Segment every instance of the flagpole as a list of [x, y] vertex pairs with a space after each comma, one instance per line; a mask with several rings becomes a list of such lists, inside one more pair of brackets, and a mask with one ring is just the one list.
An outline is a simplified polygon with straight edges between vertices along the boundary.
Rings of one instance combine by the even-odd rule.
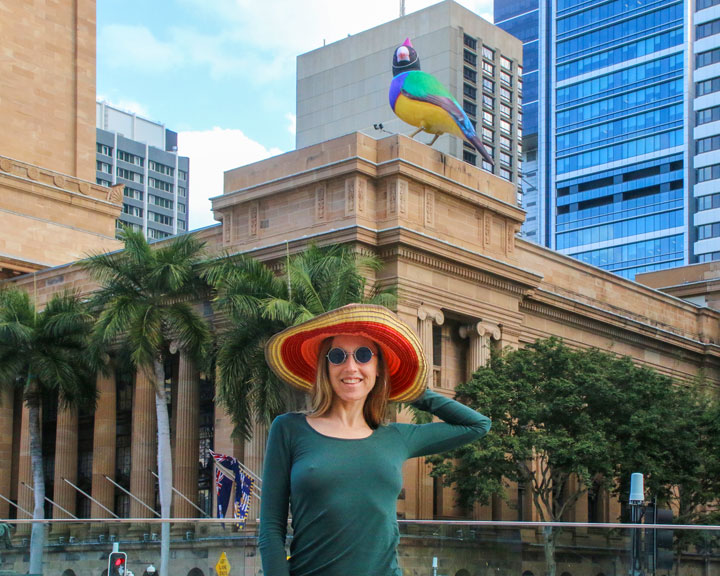
[[[188, 498], [178, 490], [174, 487], [171, 487], [173, 492], [182, 498], [197, 510], [202, 513], [205, 517], [209, 517], [205, 511], [194, 503]], [[155, 478], [159, 480], [159, 476], [152, 470], [148, 470]]]
[[116, 487], [132, 498], [140, 504], [149, 510], [159, 518], [162, 516], [159, 513], [145, 503], [106, 475], [103, 475], [105, 479], [112, 483]]

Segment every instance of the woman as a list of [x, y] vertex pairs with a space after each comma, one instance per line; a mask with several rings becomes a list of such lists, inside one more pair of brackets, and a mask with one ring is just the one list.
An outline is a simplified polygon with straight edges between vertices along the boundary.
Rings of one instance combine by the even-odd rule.
[[[276, 418], [270, 430], [265, 458], [259, 544], [265, 576], [401, 576], [396, 554], [399, 537], [396, 515], [396, 501], [402, 487], [402, 465], [406, 459], [447, 451], [484, 436], [491, 426], [488, 418], [461, 404], [426, 389], [427, 364], [416, 334], [394, 314], [382, 306], [354, 304], [321, 315], [273, 336], [266, 346], [266, 358], [272, 370], [291, 385], [312, 393], [311, 411], [307, 414], [289, 413]], [[388, 401], [409, 402], [444, 421], [422, 425], [383, 422]], [[289, 560], [284, 552], [289, 505], [292, 513], [293, 536]]]

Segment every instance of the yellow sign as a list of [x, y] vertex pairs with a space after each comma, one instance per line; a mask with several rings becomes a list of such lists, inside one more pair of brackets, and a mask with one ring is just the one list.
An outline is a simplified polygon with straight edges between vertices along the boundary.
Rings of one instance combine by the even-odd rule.
[[228, 560], [225, 551], [221, 555], [219, 560], [215, 567], [218, 576], [229, 576], [230, 574], [231, 566]]

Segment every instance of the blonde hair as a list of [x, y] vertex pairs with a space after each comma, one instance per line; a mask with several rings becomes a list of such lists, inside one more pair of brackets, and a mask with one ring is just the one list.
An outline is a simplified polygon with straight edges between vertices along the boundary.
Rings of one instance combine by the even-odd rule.
[[[377, 349], [377, 378], [374, 386], [367, 396], [363, 409], [363, 414], [366, 422], [373, 430], [385, 423], [385, 416], [388, 400], [387, 366], [379, 346], [373, 341]], [[325, 339], [320, 346], [317, 360], [315, 384], [311, 392], [311, 414], [321, 416], [329, 411], [332, 405], [334, 394], [329, 376], [328, 361], [326, 356], [332, 345], [334, 336]]]

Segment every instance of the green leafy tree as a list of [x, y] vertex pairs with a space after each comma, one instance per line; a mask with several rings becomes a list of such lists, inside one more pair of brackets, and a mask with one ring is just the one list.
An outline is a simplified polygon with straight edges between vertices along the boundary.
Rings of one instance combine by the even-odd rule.
[[[96, 396], [95, 379], [88, 352], [88, 342], [93, 320], [88, 310], [75, 294], [67, 293], [53, 296], [42, 311], [37, 310], [27, 293], [14, 289], [0, 290], [0, 386], [14, 388], [22, 392], [29, 416], [30, 450], [34, 500], [33, 519], [42, 520], [44, 516], [45, 485], [44, 481], [40, 414], [46, 399], [56, 393], [60, 405], [73, 408], [94, 407]], [[38, 574], [42, 573], [43, 550], [45, 542], [45, 529], [42, 523], [32, 525], [29, 572]]]
[[[476, 501], [487, 504], [495, 492], [505, 496], [505, 482], [510, 480], [527, 487], [540, 521], [560, 522], [584, 494], [604, 488], [612, 493], [627, 492], [631, 472], [644, 472], [649, 493], [668, 499], [669, 489], [677, 480], [677, 467], [672, 460], [694, 447], [686, 436], [676, 436], [684, 421], [678, 409], [680, 395], [670, 379], [652, 370], [634, 365], [630, 358], [622, 358], [594, 349], [571, 349], [557, 338], [538, 341], [522, 349], [493, 356], [488, 366], [479, 369], [468, 383], [457, 386], [458, 399], [488, 415], [493, 422], [492, 432], [482, 442], [466, 446], [452, 453], [448, 459], [435, 459], [434, 474], [445, 478], [446, 483], [456, 485], [461, 502], [468, 506]], [[555, 547], [558, 529], [544, 531], [547, 575], [555, 576]]]
[[[125, 229], [123, 233], [124, 247], [122, 251], [93, 255], [83, 264], [101, 286], [93, 295], [93, 304], [99, 311], [93, 334], [96, 345], [103, 350], [116, 346], [125, 346], [134, 367], [145, 372], [154, 383], [155, 393], [158, 437], [157, 448], [160, 504], [162, 518], [169, 518], [171, 510], [172, 466], [169, 417], [166, 398], [164, 365], [171, 348], [177, 347], [197, 361], [205, 357], [210, 341], [210, 329], [204, 319], [193, 306], [206, 295], [206, 285], [199, 274], [204, 260], [204, 244], [191, 235], [179, 236], [155, 248], [151, 247], [141, 232]], [[170, 526], [166, 521], [162, 525], [160, 575], [167, 576], [169, 568]]]
[[275, 416], [305, 400], [268, 370], [264, 355], [264, 344], [270, 336], [283, 329], [303, 322], [317, 315], [351, 303], [363, 302], [394, 306], [395, 298], [391, 292], [370, 288], [363, 273], [378, 271], [383, 263], [375, 257], [360, 255], [347, 245], [335, 245], [327, 247], [311, 246], [301, 253], [287, 257], [278, 274], [268, 265], [246, 256], [223, 259], [207, 271], [206, 277], [216, 291], [215, 306], [228, 320], [219, 332], [217, 359], [218, 399], [228, 409], [237, 433], [245, 437], [251, 437], [254, 421], [269, 423]]

